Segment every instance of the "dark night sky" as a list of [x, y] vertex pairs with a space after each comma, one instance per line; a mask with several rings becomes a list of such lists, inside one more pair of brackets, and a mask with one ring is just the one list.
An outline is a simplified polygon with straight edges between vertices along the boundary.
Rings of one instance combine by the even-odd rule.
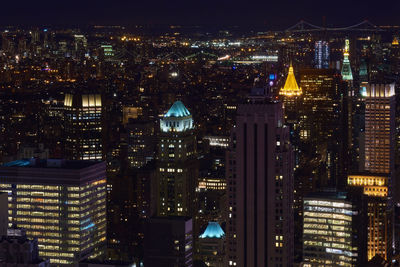
[[101, 23], [102, 24], [201, 24], [224, 25], [264, 25], [268, 28], [274, 28], [283, 29], [294, 24], [301, 19], [320, 25], [322, 24], [322, 16], [326, 16], [327, 25], [340, 26], [354, 24], [366, 18], [377, 25], [400, 24], [400, 0], [346, 0], [302, 0], [277, 0], [273, 1], [267, 0], [184, 0], [149, 0], [145, 1], [129, 0], [52, 0], [0, 0], [0, 25], [11, 25], [19, 24], [30, 25], [46, 25], [55, 24], [68, 25]]

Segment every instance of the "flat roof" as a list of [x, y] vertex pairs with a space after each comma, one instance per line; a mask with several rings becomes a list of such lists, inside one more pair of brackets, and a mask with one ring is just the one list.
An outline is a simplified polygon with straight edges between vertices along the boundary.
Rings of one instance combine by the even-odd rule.
[[15, 167], [38, 168], [49, 168], [70, 169], [75, 169], [77, 170], [86, 168], [97, 164], [102, 161], [82, 160], [74, 160], [54, 159], [23, 159], [21, 160], [17, 160], [5, 163], [0, 167]]

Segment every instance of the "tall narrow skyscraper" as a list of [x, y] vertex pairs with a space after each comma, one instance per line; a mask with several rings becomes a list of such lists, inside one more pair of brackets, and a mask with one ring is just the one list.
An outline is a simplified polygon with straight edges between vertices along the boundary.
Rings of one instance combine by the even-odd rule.
[[384, 173], [391, 174], [394, 170], [394, 149], [395, 117], [395, 84], [386, 85], [374, 84], [369, 84], [366, 86], [365, 109], [365, 170], [374, 173]]
[[227, 258], [228, 266], [245, 266], [249, 267], [264, 266], [292, 266], [294, 250], [293, 237], [293, 152], [289, 140], [289, 128], [284, 125], [282, 102], [272, 100], [265, 96], [264, 89], [253, 89], [252, 93], [245, 104], [238, 105], [237, 122], [232, 134], [232, 143], [227, 156], [227, 169], [229, 217], [227, 227], [227, 235], [228, 243]]
[[394, 179], [394, 153], [395, 109], [395, 85], [371, 84], [367, 84], [364, 92], [365, 100], [365, 169], [367, 173], [351, 175], [348, 176], [348, 185], [362, 187], [368, 198], [368, 258], [369, 260], [378, 254], [386, 260], [390, 259], [392, 251], [393, 229], [393, 199], [398, 194], [393, 194], [396, 186]]
[[315, 53], [314, 58], [315, 68], [320, 69], [328, 69], [329, 67], [329, 45], [327, 41], [320, 41], [322, 40], [315, 42]]
[[344, 56], [341, 72], [344, 81], [345, 80], [353, 80], [353, 77], [349, 59], [349, 41], [347, 38], [345, 41]]
[[160, 129], [161, 131], [158, 152], [157, 178], [157, 203], [158, 207], [157, 212], [157, 216], [193, 216], [194, 206], [194, 192], [198, 174], [198, 170], [195, 159], [196, 155], [196, 138], [194, 134], [194, 122], [190, 113], [181, 101], [176, 101], [160, 121]]
[[64, 102], [64, 128], [66, 136], [65, 142], [65, 151], [67, 159], [76, 160], [95, 160], [102, 159], [102, 103], [100, 94], [66, 94]]

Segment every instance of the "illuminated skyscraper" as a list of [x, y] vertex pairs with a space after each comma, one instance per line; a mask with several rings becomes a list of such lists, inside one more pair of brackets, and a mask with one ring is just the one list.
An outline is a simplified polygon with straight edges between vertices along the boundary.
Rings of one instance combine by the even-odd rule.
[[65, 145], [65, 151], [67, 159], [80, 160], [95, 160], [102, 159], [102, 103], [100, 94], [66, 94], [64, 102], [64, 117]]
[[292, 266], [294, 253], [293, 232], [293, 152], [290, 144], [289, 127], [284, 126], [284, 121], [282, 103], [278, 101], [273, 101], [264, 95], [264, 89], [253, 89], [248, 101], [238, 107], [236, 125], [232, 133], [232, 142], [226, 160], [227, 189], [229, 213], [227, 227], [227, 258], [228, 266]]
[[342, 89], [340, 85], [340, 76], [336, 75], [334, 69], [304, 69], [300, 71], [300, 85], [303, 90], [303, 94], [302, 103], [299, 107], [298, 112], [300, 115], [299, 128], [300, 148], [300, 166], [308, 165], [309, 177], [314, 177], [317, 186], [335, 185], [341, 171], [340, 160], [342, 135], [341, 137], [342, 125], [341, 112], [343, 103], [341, 97]]
[[379, 255], [386, 260], [390, 257], [392, 250], [393, 231], [392, 227], [393, 223], [393, 212], [388, 202], [389, 182], [388, 176], [384, 175], [365, 173], [367, 174], [348, 175], [348, 185], [352, 187], [361, 187], [368, 200], [368, 224], [367, 228], [368, 232], [367, 254], [368, 260], [372, 259], [375, 255]]
[[198, 169], [196, 165], [196, 138], [194, 134], [194, 122], [190, 113], [181, 101], [176, 101], [160, 121], [160, 131], [161, 129], [158, 151], [157, 178], [157, 203], [158, 207], [157, 214], [160, 216], [193, 216], [194, 208], [194, 194], [198, 173]]
[[368, 259], [372, 258], [376, 255], [380, 255], [386, 260], [390, 259], [392, 251], [393, 229], [393, 206], [395, 195], [393, 193], [396, 185], [394, 179], [394, 165], [395, 97], [395, 84], [386, 85], [380, 84], [367, 84], [363, 93], [365, 100], [365, 169], [368, 173], [357, 175], [349, 175], [348, 180], [348, 185], [362, 187], [364, 190], [364, 194], [368, 196]]
[[209, 222], [204, 232], [200, 235], [199, 242], [199, 255], [201, 259], [205, 262], [207, 266], [214, 267], [227, 267], [224, 261], [225, 257], [225, 234], [218, 222]]
[[314, 58], [315, 68], [320, 69], [328, 69], [329, 67], [329, 45], [327, 41], [317, 41], [315, 44], [315, 53]]
[[78, 263], [82, 259], [98, 257], [104, 253], [106, 238], [106, 186], [105, 163], [88, 161], [42, 160], [33, 159], [29, 160], [20, 160], [8, 163], [0, 167], [0, 190], [8, 192], [9, 206], [9, 223], [17, 227], [26, 229], [27, 238], [37, 238], [39, 243], [39, 256], [45, 259], [50, 259], [50, 263], [58, 265]]
[[347, 38], [345, 41], [344, 56], [341, 72], [343, 80], [353, 80], [353, 77], [349, 59], [349, 41]]
[[363, 200], [360, 193], [357, 197], [352, 198], [348, 192], [323, 192], [313, 193], [304, 198], [303, 231], [303, 255], [304, 267], [325, 266], [363, 266], [366, 261], [366, 226], [365, 226], [367, 215]]
[[302, 94], [302, 90], [298, 85], [295, 78], [294, 74], [294, 70], [292, 66], [293, 65], [290, 65], [287, 78], [284, 87], [280, 90], [279, 94], [281, 95], [288, 96], [298, 96]]
[[380, 173], [393, 174], [394, 170], [394, 157], [395, 111], [395, 85], [393, 84], [388, 85], [378, 84], [369, 84], [366, 86], [365, 107], [365, 170], [374, 173]]

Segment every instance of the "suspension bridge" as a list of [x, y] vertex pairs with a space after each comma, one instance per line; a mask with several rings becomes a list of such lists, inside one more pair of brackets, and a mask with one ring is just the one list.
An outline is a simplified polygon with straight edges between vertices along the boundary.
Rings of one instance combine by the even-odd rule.
[[383, 29], [376, 25], [375, 25], [367, 20], [365, 20], [359, 23], [350, 26], [344, 27], [324, 27], [315, 25], [310, 23], [303, 20], [299, 21], [299, 22], [285, 30], [285, 32], [294, 32], [303, 33], [310, 32], [333, 31], [340, 31], [373, 32], [380, 32], [384, 31]]

